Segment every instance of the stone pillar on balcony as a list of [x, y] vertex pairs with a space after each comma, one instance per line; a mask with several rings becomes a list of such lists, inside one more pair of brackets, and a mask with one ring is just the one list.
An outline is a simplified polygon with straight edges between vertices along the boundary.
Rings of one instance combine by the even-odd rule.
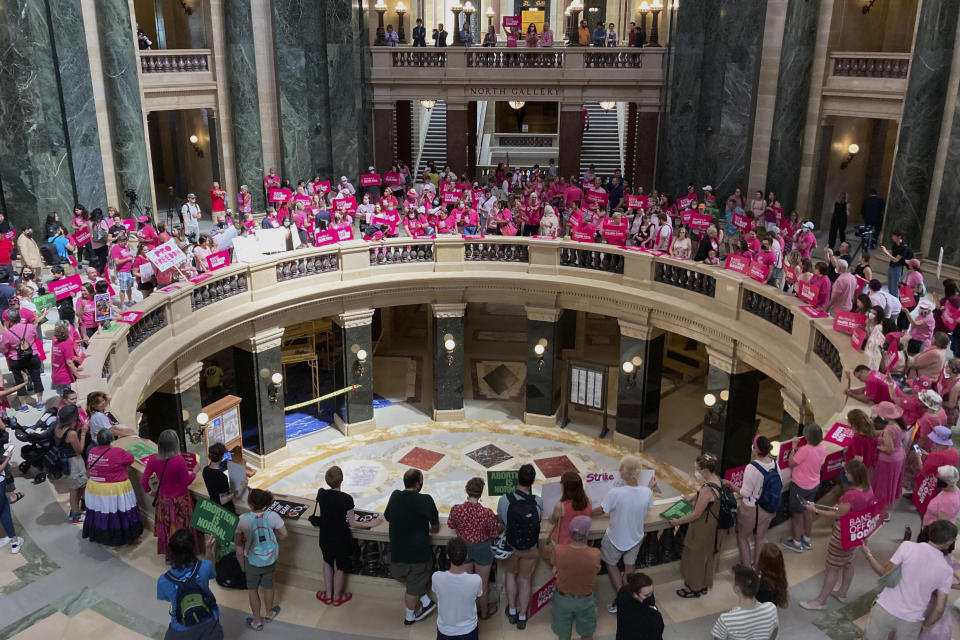
[[559, 128], [559, 151], [558, 170], [560, 175], [567, 176], [580, 176], [580, 161], [583, 131], [583, 124], [582, 105], [561, 103], [560, 107]]
[[468, 166], [468, 154], [466, 141], [468, 134], [468, 105], [464, 103], [456, 103], [448, 100], [446, 106], [446, 163], [458, 176], [466, 173]]
[[772, 128], [766, 176], [766, 191], [775, 191], [786, 211], [795, 207], [802, 156], [802, 148], [816, 40], [820, 0], [789, 0], [785, 22], [778, 75]]
[[[913, 61], [910, 65], [907, 88], [892, 171], [887, 208], [889, 218], [894, 211], [898, 222], [883, 224], [883, 235], [888, 238], [891, 230], [900, 230], [904, 235], [904, 241], [919, 248], [927, 212], [936, 210], [928, 205], [937, 149], [941, 136], [950, 135], [941, 128], [956, 38], [960, 0], [941, 0], [921, 3], [914, 40]], [[954, 228], [947, 222], [947, 236], [955, 235]]]
[[[357, 389], [337, 396], [337, 407], [334, 417], [335, 427], [345, 435], [353, 435], [376, 429], [373, 407], [373, 350], [372, 327], [374, 312], [371, 308], [343, 313], [333, 318], [337, 328], [334, 332], [333, 349], [340, 357], [335, 372], [335, 388], [341, 389], [354, 385], [360, 385]], [[358, 357], [359, 351], [365, 351], [366, 357], [362, 363]]]
[[258, 331], [248, 340], [233, 347], [237, 394], [244, 400], [239, 404], [244, 448], [253, 450], [262, 457], [284, 448], [286, 444], [286, 434], [283, 387], [287, 382], [281, 383], [278, 393], [273, 395], [271, 388], [273, 374], [283, 372], [281, 350], [283, 327]]
[[[620, 359], [618, 363], [618, 375], [616, 421], [614, 442], [636, 451], [656, 443], [659, 438], [660, 391], [665, 343], [665, 333], [650, 326], [621, 320], [620, 324]], [[627, 361], [633, 369], [628, 375], [623, 366]]]
[[147, 423], [149, 438], [155, 442], [161, 432], [167, 429], [174, 429], [180, 437], [181, 443], [187, 451], [197, 454], [202, 465], [206, 459], [205, 438], [197, 436], [199, 426], [195, 419], [202, 409], [199, 381], [203, 365], [199, 362], [190, 362], [185, 364], [177, 363], [177, 372], [173, 378], [148, 397], [144, 403], [143, 414]]
[[[412, 125], [412, 101], [408, 100], [401, 100], [396, 102], [396, 153], [397, 159], [403, 161], [409, 165], [413, 164]], [[417, 168], [411, 167], [412, 172]], [[383, 170], [379, 166], [377, 170]]]
[[[466, 308], [466, 303], [432, 304], [433, 324], [433, 376], [434, 380], [433, 417], [434, 421], [463, 420], [465, 416], [463, 400], [464, 387], [463, 378], [467, 369], [464, 359], [464, 316]], [[448, 352], [445, 345], [447, 340], [453, 340], [454, 347]], [[456, 169], [452, 164], [451, 168]]]
[[374, 162], [376, 169], [380, 172], [387, 172], [394, 161], [394, 110], [393, 103], [377, 103], [374, 107], [374, 131], [373, 135], [374, 153]]
[[707, 345], [709, 364], [704, 403], [705, 414], [702, 438], [702, 451], [712, 453], [719, 458], [721, 471], [747, 464], [751, 457], [752, 440], [757, 430], [756, 416], [759, 381], [762, 374], [752, 369], [737, 358], [733, 345]]
[[148, 163], [147, 142], [138, 73], [138, 61], [134, 28], [130, 12], [131, 3], [126, 0], [99, 0], [96, 4], [98, 29], [102, 67], [114, 160], [114, 168], [118, 191], [133, 190], [138, 194], [140, 206], [153, 204], [152, 182]]
[[250, 5], [250, 0], [224, 0], [225, 54], [234, 146], [234, 158], [237, 185], [247, 184], [250, 188], [252, 209], [257, 212], [265, 210], [265, 200], [263, 192], [259, 187], [264, 175], [262, 135], [260, 123], [260, 112], [253, 33], [254, 29]]
[[[525, 403], [523, 419], [525, 423], [540, 426], [556, 426], [559, 406], [559, 388], [561, 376], [561, 370], [558, 358], [560, 349], [558, 322], [564, 310], [555, 308], [545, 308], [526, 306], [527, 320], [526, 369]], [[536, 349], [539, 344], [543, 346], [543, 356], [537, 356]]]

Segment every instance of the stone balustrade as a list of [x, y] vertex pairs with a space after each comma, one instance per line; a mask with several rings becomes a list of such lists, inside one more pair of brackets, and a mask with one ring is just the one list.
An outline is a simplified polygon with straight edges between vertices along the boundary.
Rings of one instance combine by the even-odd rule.
[[893, 53], [854, 53], [838, 52], [831, 54], [832, 76], [901, 79], [907, 77], [910, 61], [910, 53], [897, 54]]
[[142, 74], [197, 72], [209, 72], [211, 53], [210, 49], [186, 49], [184, 50], [148, 50], [138, 51]]

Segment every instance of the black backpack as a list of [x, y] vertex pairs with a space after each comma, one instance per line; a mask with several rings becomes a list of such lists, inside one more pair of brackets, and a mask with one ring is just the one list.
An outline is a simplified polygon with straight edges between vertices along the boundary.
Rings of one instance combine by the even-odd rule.
[[53, 243], [45, 242], [39, 245], [39, 249], [41, 257], [47, 266], [55, 266], [61, 264], [61, 259]]
[[535, 497], [531, 494], [519, 499], [516, 493], [511, 493], [506, 495], [508, 500], [507, 519], [505, 534], [506, 541], [516, 550], [527, 550], [537, 546], [539, 538], [541, 517]]
[[200, 586], [197, 577], [200, 567], [200, 562], [196, 561], [190, 572], [181, 578], [175, 577], [170, 570], [163, 575], [174, 584], [176, 592], [173, 604], [173, 614], [178, 623], [186, 627], [192, 627], [208, 621], [213, 618], [213, 611], [216, 606], [216, 601], [212, 593]]
[[713, 483], [707, 483], [707, 485], [717, 491], [719, 498], [719, 509], [717, 517], [718, 522], [717, 526], [718, 530], [727, 530], [732, 528], [736, 523], [738, 515], [738, 504], [734, 495], [731, 490], [723, 486], [718, 486]]
[[221, 558], [215, 565], [216, 573], [216, 581], [221, 587], [232, 589], [246, 589], [247, 585], [245, 575], [238, 561], [235, 553], [229, 553]]
[[[20, 338], [16, 349], [18, 361], [22, 363], [33, 361], [32, 360], [34, 356], [33, 345], [25, 339], [27, 325], [23, 325], [23, 333], [17, 337]], [[13, 332], [16, 337], [17, 334]]]

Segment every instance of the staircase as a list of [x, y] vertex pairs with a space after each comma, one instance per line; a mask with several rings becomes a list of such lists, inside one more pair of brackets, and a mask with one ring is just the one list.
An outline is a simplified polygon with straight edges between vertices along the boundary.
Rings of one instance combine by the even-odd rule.
[[418, 179], [427, 165], [427, 161], [432, 160], [439, 171], [446, 164], [446, 105], [444, 101], [437, 101], [431, 112], [427, 131], [417, 165], [415, 179]]
[[580, 170], [581, 176], [591, 164], [595, 165], [595, 172], [598, 176], [605, 177], [612, 175], [615, 170], [623, 167], [617, 112], [616, 108], [609, 111], [602, 110], [597, 102], [585, 104], [589, 117], [589, 130], [583, 133]]

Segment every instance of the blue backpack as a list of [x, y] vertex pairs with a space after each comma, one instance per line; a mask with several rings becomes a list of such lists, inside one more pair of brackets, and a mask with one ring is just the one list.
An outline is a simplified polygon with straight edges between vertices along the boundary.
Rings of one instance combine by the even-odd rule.
[[757, 505], [769, 513], [775, 513], [779, 511], [782, 503], [782, 481], [776, 463], [770, 471], [763, 468], [757, 461], [751, 463], [763, 476], [763, 480], [761, 493], [757, 501]]
[[194, 565], [190, 571], [181, 578], [177, 578], [170, 570], [163, 575], [174, 584], [176, 593], [173, 605], [173, 614], [178, 623], [186, 627], [191, 627], [205, 622], [213, 618], [216, 601], [213, 594], [199, 584], [197, 578], [200, 568], [199, 560]]

